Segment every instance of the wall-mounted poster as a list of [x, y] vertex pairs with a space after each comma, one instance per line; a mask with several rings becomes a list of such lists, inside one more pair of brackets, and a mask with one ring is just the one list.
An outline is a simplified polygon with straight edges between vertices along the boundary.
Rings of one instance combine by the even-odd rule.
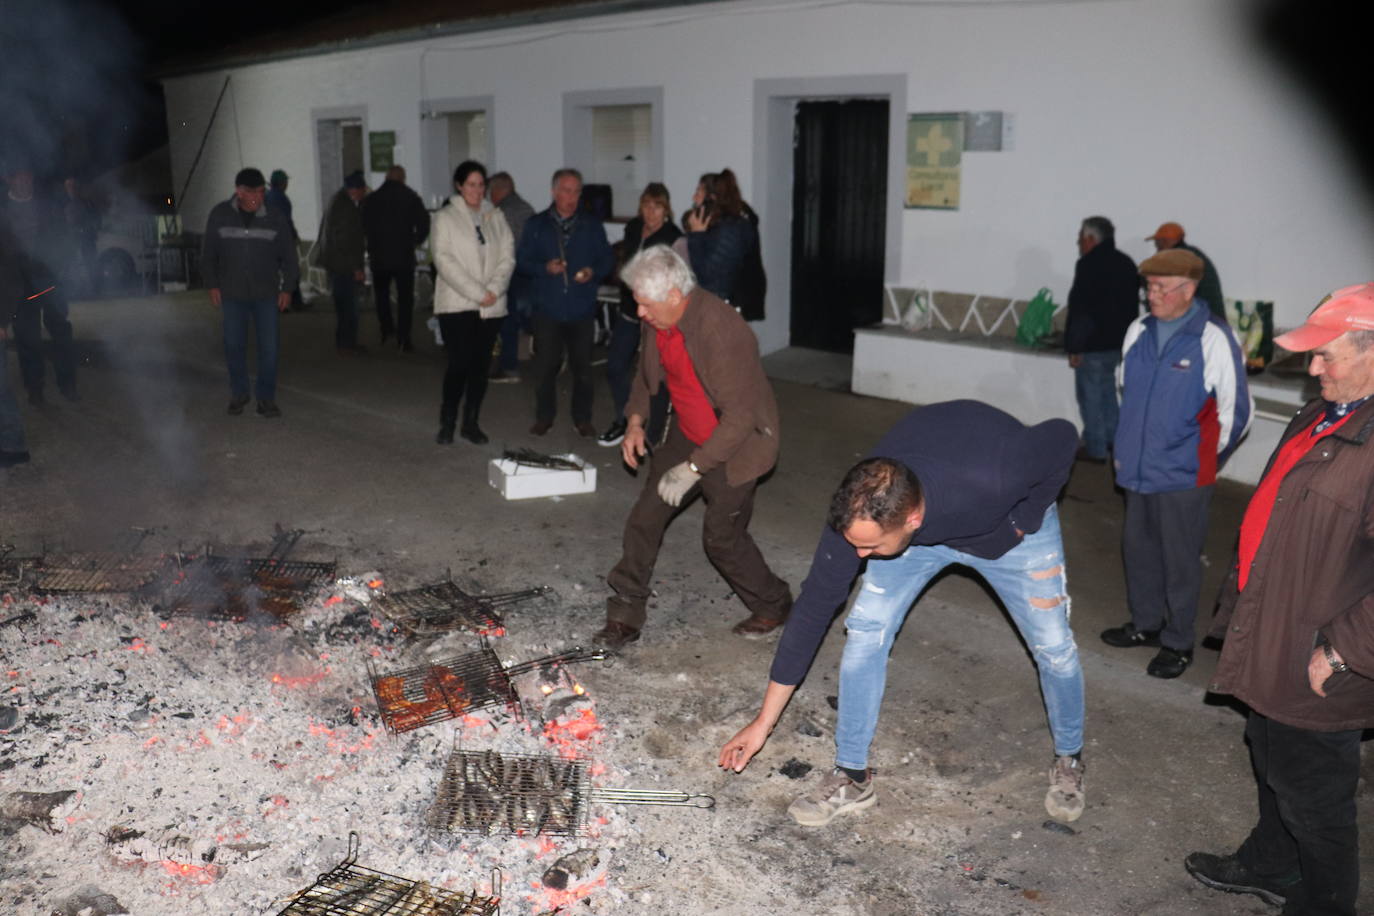
[[964, 144], [963, 131], [963, 113], [909, 114], [907, 148], [907, 174], [905, 207], [909, 208], [958, 209], [960, 196], [960, 163]]
[[394, 150], [396, 143], [396, 131], [375, 131], [368, 134], [370, 152], [371, 172], [385, 172], [394, 165]]

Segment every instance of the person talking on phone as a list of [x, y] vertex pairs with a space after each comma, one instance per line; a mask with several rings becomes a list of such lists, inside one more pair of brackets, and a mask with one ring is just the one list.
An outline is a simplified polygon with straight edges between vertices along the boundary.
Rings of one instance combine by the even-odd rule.
[[741, 288], [745, 265], [758, 248], [759, 240], [755, 217], [744, 202], [734, 173], [728, 168], [718, 173], [708, 173], [702, 176], [694, 200], [695, 205], [685, 218], [688, 259], [701, 287], [733, 305]]

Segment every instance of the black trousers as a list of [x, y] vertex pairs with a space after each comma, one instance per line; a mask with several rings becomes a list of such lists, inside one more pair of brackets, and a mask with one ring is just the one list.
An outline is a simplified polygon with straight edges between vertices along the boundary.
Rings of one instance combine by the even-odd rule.
[[573, 379], [573, 389], [571, 410], [573, 423], [591, 423], [594, 386], [591, 363], [596, 322], [591, 317], [581, 321], [563, 322], [536, 313], [532, 322], [535, 353], [536, 391], [536, 420], [552, 423], [557, 413], [556, 399], [556, 384], [565, 349]]
[[75, 391], [75, 371], [76, 363], [72, 326], [68, 318], [68, 303], [60, 287], [43, 294], [20, 302], [14, 316], [13, 331], [22, 379], [27, 390], [32, 393], [42, 393], [45, 374], [42, 335], [42, 328], [46, 327], [53, 344], [53, 359], [57, 385], [63, 391]]
[[440, 420], [441, 426], [454, 427], [457, 422], [460, 401], [463, 407], [463, 426], [475, 425], [488, 385], [488, 368], [503, 317], [483, 319], [477, 310], [454, 313], [441, 313], [438, 317], [447, 357], [447, 366], [443, 382]]
[[[394, 334], [399, 345], [411, 344], [415, 281], [414, 268], [399, 270], [383, 270], [373, 267], [374, 295], [380, 330], [383, 340]], [[394, 281], [396, 288], [397, 309], [394, 323], [391, 310], [391, 285]]]
[[1251, 710], [1245, 732], [1258, 786], [1259, 821], [1238, 852], [1239, 860], [1258, 875], [1282, 881], [1301, 875], [1301, 885], [1295, 885], [1284, 912], [1300, 913], [1304, 916], [1354, 916], [1359, 883], [1358, 838], [1355, 795], [1359, 777], [1361, 730], [1322, 732], [1287, 726]]
[[[685, 507], [699, 492], [707, 502], [701, 540], [708, 559], [754, 616], [775, 620], [787, 618], [793, 600], [788, 584], [772, 572], [748, 531], [758, 481], [750, 480], [738, 486], [729, 485], [723, 465], [706, 473], [684, 501]], [[659, 480], [669, 469], [689, 458], [695, 447], [674, 424], [664, 444], [653, 453], [643, 488], [624, 525], [622, 558], [608, 576], [608, 583], [617, 594], [607, 601], [607, 618], [639, 630], [646, 621], [651, 579], [666, 528], [682, 508], [669, 506], [657, 494]]]
[[1123, 555], [1127, 595], [1133, 624], [1141, 631], [1160, 631], [1160, 644], [1173, 650], [1192, 651], [1195, 641], [1195, 622], [1202, 583], [1201, 556], [1207, 534], [1209, 506], [1214, 487], [1206, 486], [1180, 491], [1145, 494], [1127, 490], [1123, 531]]

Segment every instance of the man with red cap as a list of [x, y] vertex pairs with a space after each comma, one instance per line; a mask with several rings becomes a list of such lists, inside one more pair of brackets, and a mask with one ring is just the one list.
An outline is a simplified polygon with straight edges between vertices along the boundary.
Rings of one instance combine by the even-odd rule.
[[1325, 299], [1301, 327], [1275, 338], [1278, 345], [1294, 352], [1311, 351], [1310, 374], [1321, 381], [1321, 397], [1308, 403], [1289, 424], [1244, 514], [1235, 563], [1222, 590], [1211, 636], [1225, 639], [1210, 691], [1232, 695], [1250, 706], [1245, 733], [1258, 785], [1259, 821], [1236, 853], [1224, 857], [1195, 851], [1184, 859], [1188, 872], [1211, 888], [1255, 895], [1291, 914], [1354, 915], [1360, 877], [1356, 806], [1362, 730], [1374, 727], [1374, 442], [1374, 282], [1337, 290]]
[[1174, 249], [1189, 251], [1203, 261], [1203, 274], [1196, 292], [1196, 297], [1206, 303], [1213, 314], [1226, 321], [1226, 306], [1222, 291], [1218, 273], [1213, 263], [1201, 249], [1185, 242], [1185, 230], [1178, 222], [1165, 222], [1159, 226], [1154, 235], [1147, 237], [1146, 241], [1153, 241], [1158, 252]]

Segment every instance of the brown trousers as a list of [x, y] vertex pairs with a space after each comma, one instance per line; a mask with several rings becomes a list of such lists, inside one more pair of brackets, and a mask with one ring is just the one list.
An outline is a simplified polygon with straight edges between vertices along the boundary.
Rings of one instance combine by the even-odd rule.
[[[738, 487], [728, 485], [724, 467], [717, 467], [706, 474], [684, 501], [684, 505], [700, 493], [707, 503], [703, 528], [703, 545], [709, 560], [754, 616], [775, 620], [786, 618], [793, 600], [788, 585], [771, 571], [748, 530], [757, 482], [752, 480]], [[665, 472], [688, 458], [695, 447], [674, 424], [664, 444], [653, 454], [646, 483], [625, 524], [622, 559], [608, 575], [608, 583], [617, 594], [607, 601], [607, 619], [638, 629], [644, 626], [653, 570], [666, 528], [680, 510], [666, 504], [657, 494], [658, 482]]]

